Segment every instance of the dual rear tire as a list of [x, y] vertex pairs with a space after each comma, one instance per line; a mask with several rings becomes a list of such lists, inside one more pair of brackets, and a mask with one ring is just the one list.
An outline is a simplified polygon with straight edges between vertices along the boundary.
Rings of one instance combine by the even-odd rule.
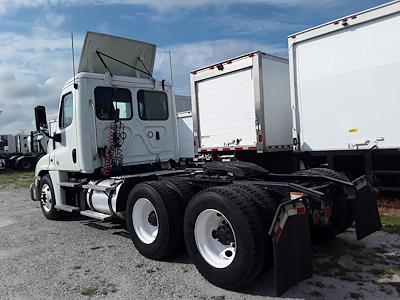
[[252, 281], [268, 266], [271, 248], [271, 240], [267, 233], [276, 208], [272, 198], [263, 190], [254, 186], [234, 184], [223, 187], [214, 187], [202, 190], [193, 197], [193, 190], [182, 190], [187, 183], [173, 180], [165, 180], [140, 183], [135, 186], [129, 195], [126, 210], [126, 217], [127, 227], [133, 242], [138, 251], [147, 258], [159, 260], [165, 258], [173, 253], [185, 242], [187, 250], [198, 270], [208, 281], [220, 287], [232, 290], [241, 289]]

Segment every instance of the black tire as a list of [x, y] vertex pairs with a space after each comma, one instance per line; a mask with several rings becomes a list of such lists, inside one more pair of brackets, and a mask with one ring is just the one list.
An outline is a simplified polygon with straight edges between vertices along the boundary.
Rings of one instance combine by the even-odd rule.
[[310, 169], [302, 170], [295, 172], [295, 174], [302, 175], [324, 176], [325, 176], [340, 180], [347, 182], [351, 182], [350, 181], [346, 175], [338, 172], [331, 169], [325, 168], [312, 168]]
[[185, 179], [177, 177], [164, 177], [166, 178], [162, 178], [161, 182], [163, 182], [169, 187], [176, 191], [176, 193], [181, 197], [179, 197], [182, 209], [184, 211], [187, 205], [192, 197], [195, 193], [195, 188]]
[[[209, 282], [219, 287], [231, 290], [239, 290], [253, 281], [261, 272], [265, 265], [267, 242], [262, 214], [255, 203], [245, 193], [238, 193], [233, 190], [226, 187], [212, 187], [204, 190], [195, 195], [189, 203], [185, 212], [184, 225], [184, 235], [187, 250], [198, 270]], [[199, 252], [194, 235], [195, 223], [199, 214], [208, 209], [214, 209], [220, 212], [227, 218], [233, 229], [236, 237], [237, 248], [235, 256], [233, 260], [227, 267], [221, 268], [217, 268], [208, 263]]]
[[[313, 240], [318, 241], [326, 241], [332, 239], [337, 235], [347, 230], [352, 224], [354, 220], [354, 215], [353, 210], [352, 203], [346, 199], [346, 195], [342, 193], [335, 197], [332, 209], [332, 220], [333, 228], [328, 227], [312, 226], [312, 234]], [[311, 168], [313, 169], [302, 170], [295, 173], [299, 175], [303, 175], [324, 176], [329, 177], [347, 182], [350, 182], [346, 175], [327, 168]]]
[[268, 191], [254, 185], [234, 182], [235, 183], [226, 187], [232, 188], [243, 192], [256, 204], [262, 215], [265, 230], [265, 234], [267, 242], [267, 248], [265, 254], [266, 258], [265, 263], [263, 270], [265, 270], [272, 266], [273, 262], [273, 253], [272, 240], [270, 235], [269, 237], [268, 231], [272, 223], [274, 217], [277, 210], [278, 204]]
[[18, 165], [18, 169], [25, 170], [31, 170], [33, 167], [32, 161], [30, 159], [26, 158], [25, 158], [21, 160]]
[[[144, 256], [151, 259], [160, 260], [170, 255], [182, 244], [183, 240], [182, 226], [183, 220], [183, 211], [180, 205], [178, 197], [175, 191], [167, 186], [166, 184], [158, 181], [151, 181], [138, 184], [132, 189], [128, 196], [126, 211], [126, 224], [132, 240], [138, 251]], [[154, 207], [158, 218], [158, 231], [156, 239], [152, 243], [148, 244], [144, 243], [138, 236], [134, 228], [132, 218], [133, 208], [138, 199], [145, 198], [149, 200]]]
[[[51, 179], [49, 175], [44, 175], [41, 179], [39, 185], [39, 197], [41, 209], [45, 217], [50, 220], [61, 220], [63, 216], [62, 212], [58, 211], [55, 207], [56, 202], [55, 201], [55, 197], [53, 185]], [[52, 198], [51, 198], [50, 202], [46, 202], [50, 199], [47, 199], [46, 195], [47, 194], [43, 192], [43, 188], [47, 189], [48, 186]], [[45, 206], [46, 206], [45, 202], [49, 203], [51, 205], [46, 210]]]

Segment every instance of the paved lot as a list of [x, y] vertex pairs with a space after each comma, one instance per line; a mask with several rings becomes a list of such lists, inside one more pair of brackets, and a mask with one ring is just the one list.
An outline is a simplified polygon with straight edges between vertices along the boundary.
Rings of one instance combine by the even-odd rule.
[[[272, 295], [272, 276], [271, 272], [264, 275], [252, 286], [240, 293], [236, 293], [217, 288], [201, 277], [185, 252], [180, 253], [166, 262], [151, 261], [142, 257], [134, 247], [123, 226], [119, 224], [103, 223], [82, 218], [73, 218], [61, 222], [49, 221], [42, 215], [38, 204], [29, 200], [29, 193], [27, 189], [0, 188], [0, 299], [16, 298], [21, 299], [93, 299], [97, 298], [134, 299], [211, 299], [215, 300], [232, 299], [263, 299]], [[329, 299], [399, 299], [400, 287], [400, 236], [393, 234], [379, 232], [361, 242], [356, 242], [354, 230], [340, 236], [328, 247], [316, 247], [315, 276], [288, 291], [284, 296], [288, 298]]]

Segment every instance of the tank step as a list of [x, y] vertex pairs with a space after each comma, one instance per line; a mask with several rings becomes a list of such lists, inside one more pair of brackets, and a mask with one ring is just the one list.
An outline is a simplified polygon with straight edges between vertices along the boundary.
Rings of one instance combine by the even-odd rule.
[[78, 207], [67, 205], [62, 204], [58, 205], [55, 205], [55, 208], [59, 210], [70, 212], [76, 212], [80, 211], [80, 208]]
[[102, 221], [108, 221], [112, 219], [113, 218], [109, 215], [98, 212], [97, 212], [90, 210], [83, 210], [85, 211], [80, 211], [80, 214], [84, 216], [88, 217]]

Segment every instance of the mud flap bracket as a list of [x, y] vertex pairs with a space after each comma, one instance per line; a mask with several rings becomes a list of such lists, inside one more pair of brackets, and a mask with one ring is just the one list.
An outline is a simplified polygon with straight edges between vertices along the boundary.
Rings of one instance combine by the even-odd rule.
[[312, 249], [309, 218], [305, 205], [301, 198], [284, 203], [279, 206], [270, 229], [269, 233], [272, 237], [274, 260], [274, 286], [276, 296], [280, 296], [292, 287], [302, 281], [311, 277], [313, 273], [312, 256]]

